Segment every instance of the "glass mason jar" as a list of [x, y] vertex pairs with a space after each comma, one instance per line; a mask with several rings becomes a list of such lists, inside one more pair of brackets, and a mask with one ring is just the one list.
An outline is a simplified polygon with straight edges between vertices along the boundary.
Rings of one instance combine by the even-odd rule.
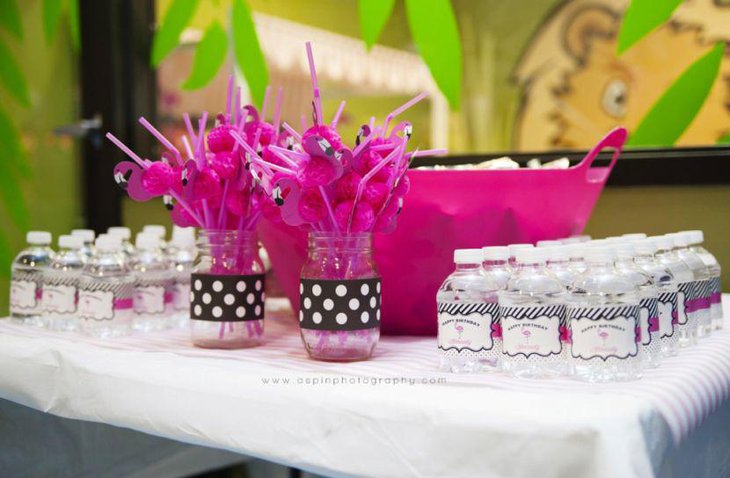
[[222, 230], [200, 231], [198, 242], [198, 254], [194, 263], [191, 278], [190, 308], [191, 326], [191, 338], [194, 345], [205, 348], [235, 349], [256, 346], [262, 344], [264, 331], [264, 314], [265, 284], [264, 267], [259, 255], [259, 247], [256, 233], [252, 231]]
[[344, 236], [329, 232], [309, 232], [308, 256], [301, 272], [299, 320], [302, 340], [310, 357], [319, 360], [348, 362], [369, 359], [379, 339], [380, 331], [381, 284], [372, 253], [372, 233], [355, 233]]

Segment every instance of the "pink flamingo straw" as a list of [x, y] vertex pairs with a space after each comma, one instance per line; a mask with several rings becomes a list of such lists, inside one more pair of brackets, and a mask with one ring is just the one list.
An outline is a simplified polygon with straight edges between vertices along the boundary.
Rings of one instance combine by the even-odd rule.
[[311, 42], [306, 42], [306, 48], [311, 80], [313, 89], [314, 105], [315, 118], [314, 119], [315, 125], [318, 125], [321, 120], [322, 122], [322, 110], [319, 86], [318, 83]]

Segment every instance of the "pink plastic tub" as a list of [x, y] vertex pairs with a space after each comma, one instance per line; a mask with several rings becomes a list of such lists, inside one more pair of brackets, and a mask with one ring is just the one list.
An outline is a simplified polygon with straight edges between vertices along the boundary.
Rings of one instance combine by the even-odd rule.
[[[435, 296], [440, 284], [453, 269], [453, 250], [457, 248], [472, 248], [513, 243], [533, 243], [539, 240], [560, 238], [581, 233], [587, 221], [626, 139], [626, 129], [618, 128], [610, 133], [578, 164], [568, 169], [558, 170], [542, 169], [446, 171], [414, 170], [409, 172], [411, 187], [395, 233], [375, 236], [375, 255], [383, 286], [381, 331], [391, 335], [435, 335], [437, 326]], [[263, 222], [258, 230], [268, 252], [275, 272], [294, 309], [298, 310], [300, 270], [306, 255], [306, 234], [291, 226]], [[593, 161], [603, 148], [614, 148], [612, 162], [606, 167], [591, 167]]]

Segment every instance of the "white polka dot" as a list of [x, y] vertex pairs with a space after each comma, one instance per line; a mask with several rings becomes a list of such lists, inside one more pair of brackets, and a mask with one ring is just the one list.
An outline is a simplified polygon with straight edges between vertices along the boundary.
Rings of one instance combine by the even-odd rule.
[[312, 302], [311, 304], [311, 299], [307, 297], [308, 298], [305, 298], [303, 302], [305, 310], [311, 308]]
[[253, 293], [249, 293], [246, 300], [247, 300], [248, 304], [253, 304], [255, 299], [254, 295]]
[[202, 283], [200, 279], [196, 280], [194, 286], [196, 290], [201, 290], [202, 286]]
[[233, 305], [234, 301], [235, 303], [235, 298], [233, 294], [226, 294], [224, 298], [224, 303], [227, 305]]
[[217, 280], [215, 282], [214, 280], [212, 287], [215, 292], [219, 292], [222, 291], [223, 287], [223, 285], [221, 281]]
[[359, 308], [360, 304], [359, 300], [356, 298], [352, 298], [349, 302], [349, 306], [351, 310], [356, 310]]
[[262, 292], [261, 295], [261, 300], [264, 301], [265, 301], [266, 297], [266, 296], [265, 292]]
[[334, 302], [330, 299], [325, 299], [323, 303], [323, 306], [325, 310], [330, 311], [334, 308]]
[[379, 282], [377, 282], [376, 289], [377, 293], [380, 293], [381, 291], [381, 283]]
[[302, 283], [300, 283], [300, 286], [299, 291], [301, 295], [304, 291], [304, 287]]
[[312, 292], [314, 296], [320, 296], [322, 291], [321, 286], [317, 284], [315, 284], [312, 288]]
[[255, 308], [255, 314], [257, 317], [260, 316], [261, 312], [261, 306], [259, 305], [258, 304]]
[[213, 306], [212, 312], [213, 316], [217, 318], [221, 317], [223, 312], [222, 308], [219, 306], [215, 306], [214, 308]]
[[336, 322], [341, 325], [345, 324], [347, 321], [347, 315], [344, 313], [338, 313], [336, 316]]
[[322, 316], [319, 312], [315, 312], [312, 317], [313, 322], [316, 324], [318, 324], [322, 322]]
[[258, 291], [260, 291], [262, 287], [262, 283], [261, 280], [257, 280], [255, 284], [255, 289]]
[[361, 320], [363, 323], [367, 323], [369, 320], [369, 314], [367, 311], [363, 311], [361, 315]]
[[237, 307], [235, 312], [237, 317], [239, 318], [243, 318], [245, 315], [245, 308], [242, 306], [238, 306], [240, 307]]
[[203, 303], [208, 304], [211, 302], [212, 298], [210, 294], [208, 293], [204, 293], [203, 298], [202, 296]]
[[200, 305], [198, 304], [199, 305], [195, 305], [194, 310], [194, 315], [199, 316], [201, 315], [202, 311], [202, 309]]
[[376, 313], [376, 318], [379, 322], [380, 321], [381, 315], [381, 313], [379, 309], [378, 309]]
[[369, 292], [369, 288], [368, 284], [362, 284], [361, 288], [360, 290], [362, 295], [367, 295]]
[[194, 292], [191, 291], [189, 296], [190, 302], [194, 302], [195, 300], [195, 296]]
[[301, 323], [304, 319], [304, 315], [303, 311], [300, 310], [299, 315], [299, 319]]
[[370, 306], [371, 308], [375, 308], [377, 304], [376, 298], [375, 297], [371, 297], [370, 302]]
[[236, 290], [239, 292], [244, 292], [246, 288], [246, 285], [244, 281], [238, 281], [236, 285]]
[[347, 287], [344, 285], [341, 284], [336, 287], [335, 292], [339, 297], [344, 297], [347, 293]]

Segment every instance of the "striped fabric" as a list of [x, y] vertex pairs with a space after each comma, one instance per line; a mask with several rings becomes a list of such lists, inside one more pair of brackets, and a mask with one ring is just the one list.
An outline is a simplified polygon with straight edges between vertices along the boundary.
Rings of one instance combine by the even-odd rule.
[[[297, 324], [284, 301], [270, 298], [267, 302], [266, 345], [257, 348], [241, 350], [211, 350], [191, 347], [187, 330], [171, 330], [106, 340], [83, 337], [73, 333], [56, 332], [15, 324], [7, 320], [0, 321], [0, 333], [82, 342], [109, 350], [125, 350], [172, 353], [204, 360], [208, 358], [239, 360], [245, 361], [245, 366], [257, 366], [262, 376], [284, 372], [373, 377], [446, 378], [448, 387], [463, 385], [477, 385], [513, 391], [544, 394], [560, 392], [628, 395], [643, 399], [651, 403], [666, 421], [677, 444], [681, 441], [730, 396], [730, 329], [715, 332], [697, 346], [681, 350], [679, 356], [666, 359], [659, 368], [647, 370], [642, 379], [632, 382], [589, 384], [566, 379], [542, 380], [517, 379], [499, 374], [452, 374], [439, 371], [437, 367], [439, 358], [435, 338], [407, 337], [382, 337], [373, 358], [368, 361], [345, 364], [318, 362], [308, 359], [300, 340]], [[462, 392], [467, 394], [470, 387], [464, 387]]]

